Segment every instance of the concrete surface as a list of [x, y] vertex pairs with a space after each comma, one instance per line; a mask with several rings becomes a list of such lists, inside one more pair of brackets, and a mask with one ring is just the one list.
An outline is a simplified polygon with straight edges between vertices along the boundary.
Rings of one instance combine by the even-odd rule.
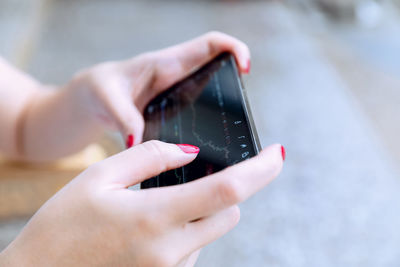
[[[332, 24], [279, 3], [258, 1], [236, 3], [194, 2], [80, 1], [55, 1], [46, 3], [46, 16], [35, 31], [38, 36], [25, 49], [26, 56], [18, 63], [44, 82], [57, 83], [65, 82], [78, 69], [104, 60], [125, 58], [148, 50], [161, 48], [215, 29], [232, 34], [249, 44], [253, 55], [251, 75], [245, 79], [257, 127], [264, 145], [276, 142], [284, 144], [287, 150], [287, 158], [282, 175], [267, 188], [241, 205], [242, 219], [237, 228], [223, 238], [204, 248], [196, 266], [400, 266], [400, 255], [397, 250], [400, 244], [399, 177], [396, 167], [400, 161], [400, 156], [397, 152], [399, 128], [391, 125], [399, 125], [398, 89], [399, 73], [392, 57], [382, 55], [382, 47], [397, 56], [400, 47], [393, 36], [400, 23], [395, 19], [381, 29], [364, 34], [359, 28]], [[12, 220], [0, 223], [0, 250], [21, 230], [24, 220]], [[13, 60], [8, 52], [13, 45], [0, 46], [2, 54]], [[0, 33], [8, 31], [11, 26], [0, 24]], [[369, 36], [379, 36], [379, 41]]]

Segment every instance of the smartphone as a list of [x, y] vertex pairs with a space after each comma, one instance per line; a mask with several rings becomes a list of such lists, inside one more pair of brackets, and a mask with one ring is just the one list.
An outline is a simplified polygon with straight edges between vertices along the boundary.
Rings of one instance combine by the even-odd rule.
[[229, 53], [223, 53], [218, 56], [186, 78], [174, 85], [151, 101], [144, 111], [145, 124], [144, 141], [155, 139], [170, 143], [192, 144], [199, 147], [200, 151], [196, 159], [189, 164], [180, 168], [162, 173], [141, 183], [141, 189], [174, 185], [189, 182], [221, 170], [227, 167], [255, 156], [260, 150], [260, 145], [257, 133], [253, 121], [246, 95], [234, 57]]

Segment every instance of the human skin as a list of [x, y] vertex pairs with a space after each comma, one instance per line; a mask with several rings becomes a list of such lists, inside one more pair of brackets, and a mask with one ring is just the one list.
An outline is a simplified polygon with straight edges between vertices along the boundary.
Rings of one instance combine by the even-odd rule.
[[95, 139], [105, 129], [117, 129], [135, 147], [93, 165], [73, 180], [42, 206], [19, 235], [0, 255], [0, 266], [194, 266], [200, 248], [220, 237], [234, 227], [239, 219], [238, 204], [268, 184], [282, 169], [282, 146], [274, 145], [265, 149], [256, 157], [199, 180], [182, 185], [136, 191], [126, 189], [164, 171], [186, 165], [196, 157], [196, 153], [185, 153], [176, 145], [153, 141], [141, 144], [144, 125], [142, 114], [144, 107], [155, 96], [223, 51], [233, 52], [241, 73], [248, 73], [250, 66], [250, 54], [246, 45], [234, 38], [218, 32], [211, 32], [185, 43], [165, 49], [148, 53], [123, 61], [103, 63], [79, 72], [65, 85], [59, 87], [43, 85], [0, 60], [0, 152], [7, 157], [19, 160], [42, 162], [53, 160], [80, 150]]
[[265, 186], [280, 172], [282, 165], [281, 145], [273, 145], [265, 149], [257, 156], [219, 172], [186, 184], [167, 187], [133, 191], [127, 188], [164, 171], [182, 166], [194, 160], [197, 153], [185, 153], [175, 145], [156, 141], [148, 141], [93, 165], [73, 180], [48, 201], [33, 217], [20, 234], [0, 255], [0, 266], [193, 266], [200, 248], [217, 239], [233, 228], [239, 221], [240, 213], [237, 204], [243, 201]]
[[26, 75], [9, 66], [5, 61], [0, 59], [0, 124], [3, 128], [0, 132], [0, 152], [11, 158], [28, 161], [50, 161], [78, 151], [94, 140], [106, 129], [112, 129], [120, 131], [129, 146], [141, 143], [144, 126], [142, 114], [144, 108], [151, 99], [178, 81], [187, 76], [195, 69], [201, 66], [223, 51], [233, 52], [241, 73], [248, 73], [250, 66], [250, 55], [249, 50], [245, 44], [235, 38], [219, 32], [211, 32], [197, 38], [181, 44], [158, 51], [146, 53], [127, 60], [103, 63], [79, 72], [66, 84], [60, 87], [43, 85]]

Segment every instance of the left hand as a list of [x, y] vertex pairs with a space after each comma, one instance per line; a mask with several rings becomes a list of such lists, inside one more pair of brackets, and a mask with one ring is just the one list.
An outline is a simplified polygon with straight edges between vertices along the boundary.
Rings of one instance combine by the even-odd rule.
[[188, 146], [170, 144], [152, 140], [136, 146], [95, 164], [90, 167], [73, 180], [43, 205], [18, 236], [0, 255], [0, 266], [173, 266], [193, 266], [199, 253], [199, 249], [219, 238], [232, 229], [240, 220], [240, 211], [238, 205], [270, 183], [281, 171], [283, 164], [282, 146], [278, 144], [267, 147], [259, 155], [218, 172], [188, 183], [172, 186], [133, 191], [128, 188], [163, 172], [184, 166], [196, 158], [198, 150], [187, 150]]
[[175, 83], [188, 75], [195, 69], [203, 65], [222, 52], [228, 51], [234, 55], [241, 73], [248, 73], [250, 66], [250, 53], [248, 47], [240, 41], [223, 33], [211, 32], [190, 41], [158, 51], [146, 53], [124, 61], [103, 63], [78, 73], [66, 86], [66, 91], [79, 106], [84, 109], [84, 113], [107, 128], [119, 130], [123, 134], [128, 148], [141, 142], [144, 129], [144, 121], [142, 115], [143, 110], [150, 100]]

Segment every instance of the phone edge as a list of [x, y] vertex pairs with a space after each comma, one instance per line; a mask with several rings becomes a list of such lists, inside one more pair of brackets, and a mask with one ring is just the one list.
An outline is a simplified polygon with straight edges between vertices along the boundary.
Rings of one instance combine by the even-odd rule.
[[251, 136], [253, 143], [255, 146], [256, 154], [259, 154], [262, 149], [257, 130], [256, 128], [248, 99], [246, 90], [243, 84], [240, 73], [237, 67], [235, 59], [233, 55], [230, 55], [230, 59], [234, 69], [238, 75], [237, 76], [237, 80], [242, 98], [242, 102], [243, 108], [245, 112], [245, 116], [250, 130]]

